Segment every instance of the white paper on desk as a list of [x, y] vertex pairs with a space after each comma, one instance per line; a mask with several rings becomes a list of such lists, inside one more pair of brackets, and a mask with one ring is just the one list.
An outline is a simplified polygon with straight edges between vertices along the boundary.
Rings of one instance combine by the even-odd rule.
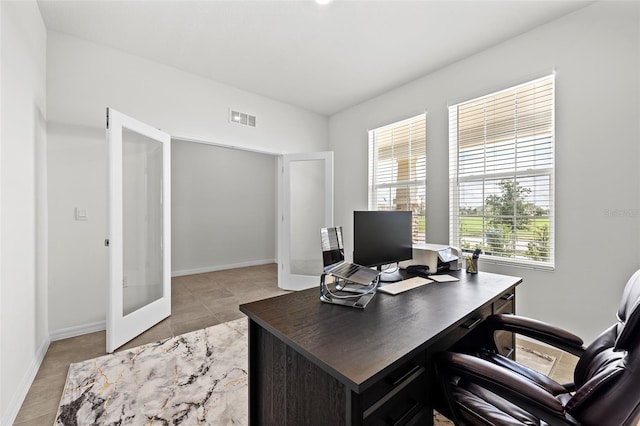
[[392, 283], [377, 288], [377, 291], [393, 295], [397, 295], [398, 294], [433, 282], [434, 281], [429, 279], [421, 278], [416, 281], [405, 280]]
[[444, 274], [446, 275], [429, 275], [429, 279], [431, 279], [437, 282], [446, 282], [459, 281], [459, 278], [453, 277], [455, 276], [448, 275]]

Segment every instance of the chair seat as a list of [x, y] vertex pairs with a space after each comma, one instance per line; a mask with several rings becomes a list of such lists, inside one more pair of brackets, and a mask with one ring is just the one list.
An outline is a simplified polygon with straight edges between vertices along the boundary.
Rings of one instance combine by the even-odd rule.
[[549, 424], [534, 417], [534, 416], [495, 394], [471, 383], [468, 383], [463, 386], [459, 386], [454, 389], [452, 393], [460, 409], [460, 416], [464, 422], [469, 425], [506, 426], [521, 425], [534, 426], [549, 426]]
[[[640, 269], [627, 282], [617, 314], [617, 322], [601, 333], [588, 347], [584, 348], [579, 337], [540, 321], [509, 314], [491, 315], [485, 323], [479, 347], [464, 349], [469, 353], [449, 352], [438, 354], [437, 368], [450, 410], [457, 425], [484, 426], [509, 426], [513, 425], [546, 426], [564, 425], [573, 426], [638, 426], [640, 418], [640, 310]], [[548, 377], [499, 354], [493, 338], [497, 330], [526, 335], [580, 357], [574, 371], [574, 383], [562, 385]]]

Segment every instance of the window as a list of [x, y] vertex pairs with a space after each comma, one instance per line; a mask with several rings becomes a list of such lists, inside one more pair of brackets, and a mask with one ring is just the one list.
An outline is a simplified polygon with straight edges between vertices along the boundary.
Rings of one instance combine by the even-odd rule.
[[369, 131], [369, 210], [404, 210], [413, 212], [413, 243], [425, 243], [425, 199], [426, 177], [426, 113], [421, 115]]
[[482, 249], [485, 258], [499, 262], [553, 269], [554, 255], [554, 77], [550, 76], [453, 106], [449, 107], [450, 189], [450, 244], [466, 250]]

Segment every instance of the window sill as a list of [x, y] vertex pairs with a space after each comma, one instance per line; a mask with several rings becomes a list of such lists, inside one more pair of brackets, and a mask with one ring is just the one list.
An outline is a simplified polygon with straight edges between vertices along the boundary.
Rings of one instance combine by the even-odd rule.
[[496, 257], [494, 256], [481, 255], [479, 259], [479, 266], [486, 264], [502, 266], [525, 269], [536, 270], [542, 271], [551, 272], [555, 271], [555, 264], [543, 264], [536, 262], [527, 261], [523, 260], [516, 260]]

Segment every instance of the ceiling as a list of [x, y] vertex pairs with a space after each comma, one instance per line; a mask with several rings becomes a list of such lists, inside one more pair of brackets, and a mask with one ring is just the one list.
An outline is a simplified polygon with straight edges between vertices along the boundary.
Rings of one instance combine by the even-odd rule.
[[514, 0], [498, 1], [476, 0], [471, 1], [335, 0], [324, 7], [310, 0], [273, 1], [269, 0], [189, 1], [166, 0], [118, 1], [82, 1], [38, 0], [46, 28], [114, 48], [324, 115], [331, 115], [580, 8], [593, 2], [574, 0], [534, 1]]

